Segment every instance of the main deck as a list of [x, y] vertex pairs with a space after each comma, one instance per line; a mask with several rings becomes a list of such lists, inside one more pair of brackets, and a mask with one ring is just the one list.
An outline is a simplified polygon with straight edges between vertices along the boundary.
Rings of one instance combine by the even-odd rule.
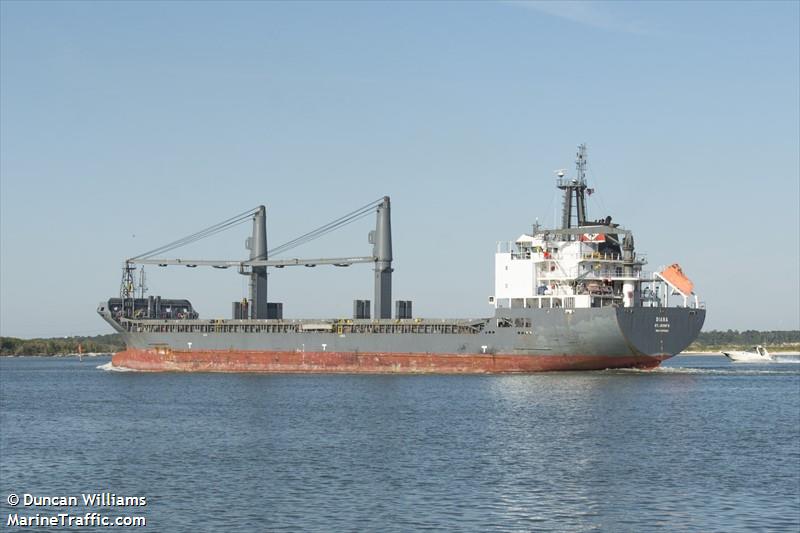
[[479, 334], [486, 326], [490, 319], [471, 320], [465, 319], [444, 320], [418, 319], [373, 320], [375, 321], [345, 319], [323, 320], [288, 320], [250, 319], [240, 320], [222, 319], [200, 320], [135, 320], [122, 318], [118, 323], [122, 331], [130, 333], [174, 333], [197, 334], [222, 333], [249, 334], [334, 333], [338, 335], [361, 334], [457, 334], [462, 335]]

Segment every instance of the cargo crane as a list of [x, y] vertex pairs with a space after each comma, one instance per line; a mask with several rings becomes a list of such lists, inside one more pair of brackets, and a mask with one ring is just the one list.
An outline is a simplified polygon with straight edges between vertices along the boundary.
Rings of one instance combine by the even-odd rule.
[[[123, 269], [120, 295], [122, 306], [122, 316], [133, 317], [136, 310], [136, 296], [139, 291], [139, 300], [145, 300], [144, 265], [157, 265], [162, 267], [180, 265], [187, 267], [208, 266], [219, 269], [236, 268], [240, 274], [249, 276], [249, 299], [240, 310], [241, 318], [261, 319], [282, 317], [281, 305], [268, 303], [267, 268], [272, 267], [332, 265], [339, 267], [345, 267], [358, 263], [374, 263], [374, 297], [376, 318], [391, 318], [392, 276], [392, 256], [390, 198], [385, 196], [303, 235], [272, 249], [267, 250], [266, 221], [266, 208], [262, 205], [244, 212], [205, 229], [126, 260]], [[374, 211], [377, 215], [375, 230], [369, 233], [369, 241], [373, 246], [372, 255], [329, 258], [293, 259], [272, 259], [268, 258], [316, 239], [326, 234], [367, 216]], [[248, 260], [169, 259], [156, 256], [216, 234], [248, 220], [253, 222], [252, 236], [247, 239], [246, 247], [250, 252]], [[158, 314], [154, 307], [163, 304], [159, 301], [148, 303], [147, 316]], [[142, 265], [139, 281], [136, 278], [136, 265]]]

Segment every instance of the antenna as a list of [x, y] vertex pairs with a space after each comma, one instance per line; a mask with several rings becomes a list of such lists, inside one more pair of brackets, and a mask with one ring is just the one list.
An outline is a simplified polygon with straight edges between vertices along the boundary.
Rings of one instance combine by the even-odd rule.
[[147, 290], [146, 283], [146, 279], [145, 268], [142, 264], [140, 271], [138, 287], [140, 292], [140, 298], [144, 298]]
[[586, 222], [586, 209], [585, 205], [586, 181], [587, 152], [585, 143], [578, 145], [578, 151], [576, 157], [576, 177], [570, 180], [566, 180], [562, 177], [566, 171], [560, 170], [556, 172], [559, 177], [557, 181], [557, 187], [564, 191], [564, 197], [562, 211], [562, 228], [567, 229], [572, 227], [573, 199], [573, 195], [575, 200], [575, 208], [577, 219], [577, 226], [583, 226]]
[[586, 176], [587, 156], [587, 148], [585, 143], [583, 143], [578, 146], [578, 151], [576, 157], [576, 170], [577, 174], [576, 178], [581, 185], [585, 185], [586, 181], [585, 176]]

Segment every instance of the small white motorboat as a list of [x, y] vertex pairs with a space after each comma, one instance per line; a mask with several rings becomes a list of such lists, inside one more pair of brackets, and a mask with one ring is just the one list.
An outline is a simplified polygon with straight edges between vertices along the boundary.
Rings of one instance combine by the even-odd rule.
[[721, 353], [733, 362], [754, 363], [775, 361], [775, 359], [762, 345], [757, 345], [749, 351], [735, 351], [723, 352]]

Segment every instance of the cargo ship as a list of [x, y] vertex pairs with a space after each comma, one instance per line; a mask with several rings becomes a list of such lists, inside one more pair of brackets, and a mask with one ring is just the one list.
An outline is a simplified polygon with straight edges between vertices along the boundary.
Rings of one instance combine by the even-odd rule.
[[[556, 186], [564, 193], [560, 228], [545, 229], [537, 224], [514, 241], [499, 243], [495, 256], [495, 287], [487, 302], [493, 312], [485, 318], [438, 319], [414, 317], [411, 301], [392, 301], [392, 255], [390, 199], [386, 196], [277, 248], [267, 249], [266, 208], [259, 206], [206, 229], [125, 261], [119, 296], [100, 303], [96, 311], [125, 339], [126, 349], [112, 356], [112, 366], [142, 371], [305, 373], [500, 373], [631, 368], [650, 369], [685, 349], [697, 337], [705, 318], [705, 305], [696, 297], [693, 284], [676, 263], [649, 273], [644, 270], [646, 259], [635, 252], [633, 233], [608, 218], [587, 219], [586, 200], [593, 192], [586, 180], [586, 146], [578, 146], [575, 177], [566, 178], [566, 171], [557, 171]], [[283, 302], [268, 302], [267, 268], [322, 265], [348, 266], [357, 263], [373, 263], [374, 300], [354, 300], [352, 317], [293, 319], [283, 317]], [[249, 297], [232, 303], [231, 318], [201, 318], [189, 300], [146, 295], [144, 265], [231, 268], [249, 278]], [[361, 257], [278, 259], [274, 256], [358, 219], [376, 214], [376, 226], [369, 236], [373, 254]], [[252, 219], [252, 236], [246, 240], [249, 258], [237, 260], [198, 260], [157, 257], [174, 249]]]

